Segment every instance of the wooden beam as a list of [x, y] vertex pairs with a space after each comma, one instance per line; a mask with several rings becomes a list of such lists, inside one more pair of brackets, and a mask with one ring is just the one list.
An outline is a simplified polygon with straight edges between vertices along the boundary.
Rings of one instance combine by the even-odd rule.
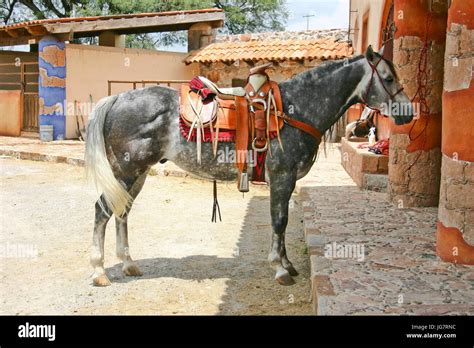
[[189, 27], [195, 23], [208, 22], [214, 28], [222, 26], [224, 18], [224, 13], [219, 12], [216, 13], [181, 14], [169, 16], [141, 17], [89, 21], [65, 23], [56, 24], [52, 23], [43, 25], [48, 32], [58, 34], [73, 31], [76, 33], [87, 32], [98, 32], [108, 30], [115, 30], [117, 31], [130, 29], [139, 30], [140, 28], [144, 29], [152, 27], [159, 33], [161, 27], [167, 27], [167, 31], [176, 26], [176, 30], [182, 30], [183, 27]]
[[[16, 38], [10, 37], [11, 38], [4, 37], [0, 37], [0, 46], [6, 46], [25, 45], [30, 44], [29, 40], [34, 40], [36, 44], [37, 43], [41, 40], [41, 36], [26, 35], [24, 36], [20, 36]], [[65, 33], [63, 34], [59, 34], [53, 35], [56, 37], [60, 40], [63, 41], [71, 41], [74, 37], [73, 33]]]
[[34, 26], [30, 26], [26, 27], [26, 29], [30, 35], [36, 36], [47, 35], [48, 33], [47, 29], [44, 26], [38, 25]]
[[5, 31], [9, 36], [13, 38], [17, 38], [19, 36], [20, 32], [19, 30], [5, 29]]

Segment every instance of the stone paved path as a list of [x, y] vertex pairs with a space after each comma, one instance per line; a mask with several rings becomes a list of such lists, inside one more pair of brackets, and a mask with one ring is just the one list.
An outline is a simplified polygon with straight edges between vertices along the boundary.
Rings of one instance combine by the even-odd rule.
[[[340, 165], [340, 156], [338, 147], [328, 151], [328, 157], [321, 156], [309, 175], [298, 186], [303, 199], [305, 233], [311, 260], [313, 295], [316, 312], [321, 315], [374, 314], [411, 314], [426, 315], [449, 314], [474, 314], [474, 267], [443, 263], [435, 254], [435, 243], [437, 208], [416, 208], [405, 209], [396, 207], [386, 201], [386, 194], [358, 189]], [[343, 247], [348, 251], [363, 251], [363, 258], [346, 253], [343, 258], [334, 258]], [[328, 255], [327, 250], [336, 251], [336, 255]]]

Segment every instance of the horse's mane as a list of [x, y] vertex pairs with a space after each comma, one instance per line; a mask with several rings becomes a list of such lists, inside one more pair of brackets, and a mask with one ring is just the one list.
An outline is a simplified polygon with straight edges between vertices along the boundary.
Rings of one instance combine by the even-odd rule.
[[325, 61], [321, 64], [311, 69], [309, 69], [294, 76], [287, 81], [289, 81], [295, 78], [304, 78], [311, 75], [317, 73], [318, 76], [323, 77], [328, 75], [332, 73], [337, 70], [347, 62], [350, 64], [366, 57], [363, 55], [358, 55], [353, 57], [336, 60]]

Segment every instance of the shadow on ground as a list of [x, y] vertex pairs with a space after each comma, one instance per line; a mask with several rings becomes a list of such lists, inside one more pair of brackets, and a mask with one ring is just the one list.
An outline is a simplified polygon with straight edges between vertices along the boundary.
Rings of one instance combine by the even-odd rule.
[[286, 239], [288, 254], [300, 274], [296, 279], [296, 284], [288, 287], [278, 285], [274, 279], [274, 271], [270, 266], [267, 259], [271, 238], [271, 228], [269, 210], [269, 196], [255, 196], [249, 200], [238, 243], [234, 249], [232, 257], [220, 257], [209, 255], [194, 255], [181, 258], [149, 258], [136, 261], [144, 275], [140, 278], [126, 277], [121, 276], [121, 263], [107, 269], [108, 274], [112, 276], [113, 282], [120, 283], [137, 282], [141, 280], [161, 278], [174, 278], [199, 281], [226, 278], [226, 290], [221, 299], [218, 314], [234, 315], [245, 314], [312, 314], [310, 295], [308, 256], [306, 252], [302, 222], [302, 211], [300, 203], [295, 199], [291, 210]]

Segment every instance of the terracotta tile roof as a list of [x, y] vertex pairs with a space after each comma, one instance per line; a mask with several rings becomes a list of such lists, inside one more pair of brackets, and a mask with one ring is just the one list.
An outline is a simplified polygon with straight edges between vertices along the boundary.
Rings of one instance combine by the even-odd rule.
[[326, 60], [333, 59], [340, 59], [352, 56], [353, 52], [352, 46], [346, 41], [342, 41], [338, 40], [333, 37], [325, 37], [327, 38], [296, 40], [283, 40], [279, 39], [225, 42], [219, 42], [211, 44], [198, 51], [194, 52], [187, 57], [185, 61], [188, 64], [197, 62], [202, 63], [225, 62], [230, 63], [239, 60], [249, 61], [266, 60], [274, 61], [316, 59]]
[[38, 20], [29, 21], [27, 22], [15, 23], [8, 25], [4, 25], [0, 26], [0, 30], [9, 29], [13, 29], [32, 26], [47, 24], [66, 23], [81, 22], [94, 21], [116, 19], [142, 18], [147, 17], [158, 17], [193, 14], [204, 13], [223, 12], [223, 9], [212, 8], [209, 9], [177, 11], [159, 12], [143, 13], [100, 16], [76, 17], [58, 18]]

